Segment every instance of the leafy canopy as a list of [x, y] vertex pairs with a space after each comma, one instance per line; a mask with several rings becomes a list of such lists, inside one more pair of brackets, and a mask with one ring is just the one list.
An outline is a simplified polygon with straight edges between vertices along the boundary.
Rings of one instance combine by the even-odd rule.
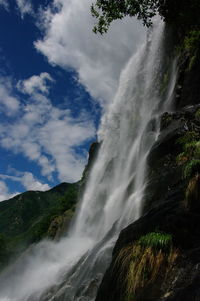
[[117, 19], [121, 19], [127, 16], [134, 17], [134, 16], [141, 20], [145, 26], [150, 27], [152, 24], [152, 18], [158, 13], [166, 22], [174, 24], [179, 27], [180, 30], [184, 32], [188, 30], [197, 30], [200, 26], [200, 1], [198, 0], [96, 0], [96, 2], [92, 4], [91, 8], [91, 12], [94, 17], [97, 18], [97, 23], [92, 30], [96, 33], [98, 32], [101, 34], [106, 33], [110, 25], [113, 21]]
[[135, 16], [139, 19], [142, 20], [144, 25], [148, 27], [152, 25], [152, 20], [151, 22], [152, 17], [156, 15], [158, 7], [158, 0], [97, 0], [95, 4], [92, 4], [91, 9], [92, 15], [98, 19], [96, 26], [92, 29], [96, 33], [98, 32], [102, 34], [107, 31], [112, 21], [123, 18], [126, 16]]

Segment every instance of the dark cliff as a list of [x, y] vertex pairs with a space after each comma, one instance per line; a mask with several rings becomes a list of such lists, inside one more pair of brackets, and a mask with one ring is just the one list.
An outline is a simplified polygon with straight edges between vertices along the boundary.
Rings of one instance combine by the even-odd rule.
[[200, 300], [200, 291], [199, 287], [200, 281], [200, 84], [200, 34], [199, 27], [178, 32], [173, 27], [174, 35], [179, 38], [175, 46], [175, 51], [178, 55], [178, 75], [174, 93], [173, 112], [167, 112], [160, 116], [160, 135], [151, 150], [148, 159], [148, 182], [145, 195], [143, 211], [141, 218], [123, 230], [120, 234], [113, 251], [112, 261], [104, 276], [95, 301], [159, 301], [163, 300], [170, 301], [195, 301]]

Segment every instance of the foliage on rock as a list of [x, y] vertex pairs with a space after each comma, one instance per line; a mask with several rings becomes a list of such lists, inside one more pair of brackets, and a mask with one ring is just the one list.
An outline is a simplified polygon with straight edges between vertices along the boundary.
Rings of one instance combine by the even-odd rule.
[[[189, 179], [194, 176], [200, 172], [200, 135], [198, 131], [196, 130], [192, 130], [194, 131], [187, 131], [184, 136], [183, 136], [176, 141], [181, 145], [183, 152], [182, 152], [178, 155], [176, 159], [178, 164], [183, 166], [183, 174], [184, 178]], [[197, 112], [195, 115], [196, 116]]]
[[192, 30], [190, 31], [189, 31], [186, 35], [184, 39], [183, 45], [185, 50], [190, 51], [188, 52], [192, 52], [194, 51], [199, 47], [200, 35], [200, 30]]
[[135, 243], [122, 248], [117, 257], [115, 262], [115, 266], [119, 269], [119, 281], [122, 281], [125, 293], [125, 300], [137, 300], [137, 296], [140, 291], [147, 286], [153, 283], [158, 277], [162, 277], [168, 272], [172, 265], [175, 261], [178, 255], [178, 251], [173, 246], [172, 240], [172, 236], [168, 234], [156, 232], [152, 232], [143, 236], [137, 241]]

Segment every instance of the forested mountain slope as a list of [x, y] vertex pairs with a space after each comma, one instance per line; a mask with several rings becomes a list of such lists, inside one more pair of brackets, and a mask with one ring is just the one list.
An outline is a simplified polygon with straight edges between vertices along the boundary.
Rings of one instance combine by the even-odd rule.
[[48, 191], [43, 192], [39, 191], [28, 191], [0, 203], [0, 268], [5, 266], [8, 262], [10, 260], [20, 255], [22, 251], [23, 251], [32, 244], [38, 242], [44, 238], [57, 240], [65, 234], [72, 219], [78, 201], [83, 191], [98, 148], [98, 143], [93, 143], [90, 149], [88, 163], [83, 173], [82, 179], [76, 183], [62, 183]]

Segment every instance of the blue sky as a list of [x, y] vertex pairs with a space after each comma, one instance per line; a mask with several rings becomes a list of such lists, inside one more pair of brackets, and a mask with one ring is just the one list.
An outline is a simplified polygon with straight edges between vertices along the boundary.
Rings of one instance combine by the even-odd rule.
[[79, 180], [87, 160], [88, 149], [91, 143], [97, 139], [97, 132], [102, 114], [106, 112], [117, 90], [121, 71], [140, 42], [143, 31], [142, 26], [133, 20], [126, 20], [120, 24], [117, 21], [106, 36], [97, 36], [91, 31], [94, 21], [90, 15], [90, 0], [39, 0], [32, 2], [28, 0], [0, 0], [0, 154], [2, 159], [0, 166], [0, 200], [7, 199], [26, 190], [46, 190], [64, 181], [71, 182]]

